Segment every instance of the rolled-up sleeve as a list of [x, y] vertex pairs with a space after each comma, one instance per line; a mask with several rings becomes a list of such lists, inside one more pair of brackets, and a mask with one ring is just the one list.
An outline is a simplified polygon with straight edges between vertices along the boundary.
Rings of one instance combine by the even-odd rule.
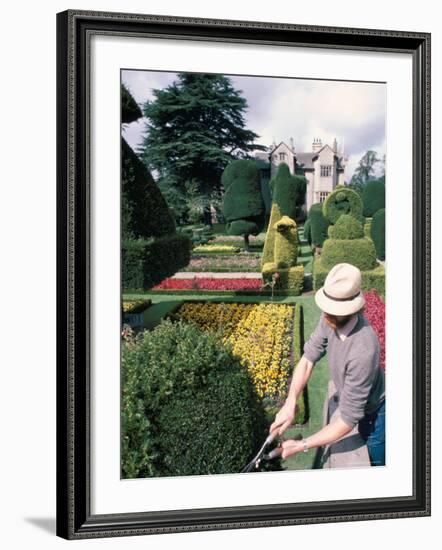
[[318, 362], [325, 354], [327, 350], [328, 337], [327, 332], [327, 328], [326, 323], [322, 314], [321, 315], [320, 319], [315, 329], [308, 340], [304, 345], [304, 355], [307, 359], [313, 363]]
[[340, 402], [339, 406], [341, 419], [352, 428], [364, 417], [368, 397], [373, 383], [375, 372], [373, 365], [377, 364], [379, 357], [379, 351], [377, 349], [372, 352], [367, 353], [349, 361], [347, 365], [344, 385], [340, 397]]

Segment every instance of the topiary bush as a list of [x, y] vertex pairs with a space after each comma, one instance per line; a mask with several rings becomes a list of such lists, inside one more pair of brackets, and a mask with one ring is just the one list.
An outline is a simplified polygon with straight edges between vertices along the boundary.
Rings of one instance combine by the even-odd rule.
[[296, 222], [287, 216], [284, 216], [273, 226], [276, 231], [275, 237], [274, 262], [276, 264], [276, 268], [287, 268], [296, 265], [298, 250], [298, 239]]
[[328, 230], [328, 234], [331, 239], [359, 239], [364, 237], [364, 230], [361, 224], [351, 215], [347, 214], [344, 214], [340, 216], [335, 225], [329, 226]]
[[339, 263], [349, 263], [359, 268], [361, 271], [373, 269], [377, 265], [376, 256], [376, 251], [372, 240], [364, 237], [360, 239], [329, 239], [325, 241], [321, 256], [323, 266], [327, 269], [331, 269], [335, 265]]
[[192, 324], [180, 321], [165, 320], [152, 331], [145, 331], [123, 343], [122, 354], [122, 478], [136, 478], [152, 476], [196, 475], [239, 472], [254, 455], [267, 435], [266, 421], [263, 407], [255, 392], [252, 381], [240, 362], [215, 334], [201, 331]]
[[362, 214], [363, 206], [361, 198], [357, 192], [347, 187], [342, 186], [338, 186], [333, 192], [328, 195], [323, 204], [323, 212], [324, 216], [331, 224], [335, 224], [341, 215], [346, 214], [351, 214], [357, 219], [362, 222], [363, 218]]
[[249, 246], [249, 235], [258, 235], [264, 226], [265, 218], [265, 206], [261, 190], [261, 181], [260, 172], [255, 161], [242, 159], [232, 161], [225, 169], [222, 175], [222, 180], [225, 190], [223, 201], [223, 213], [227, 223], [226, 228], [229, 235], [244, 235], [246, 250]]
[[312, 244], [311, 227], [311, 222], [309, 218], [308, 217], [304, 224], [303, 230], [303, 234], [304, 238], [308, 243], [310, 245]]
[[173, 234], [161, 237], [142, 240], [126, 240], [122, 242], [121, 258], [122, 266], [122, 287], [126, 290], [145, 290], [150, 288], [176, 273], [179, 269], [189, 264], [191, 255], [191, 243], [188, 237], [182, 234]]
[[328, 220], [324, 217], [323, 212], [323, 208], [321, 203], [316, 203], [311, 206], [308, 213], [308, 219], [310, 222], [311, 241], [311, 245], [317, 247], [322, 247], [324, 242], [328, 235], [327, 231], [328, 231], [329, 224]]
[[382, 208], [375, 213], [372, 220], [370, 231], [371, 237], [374, 243], [376, 251], [377, 256], [379, 260], [385, 260], [385, 208]]
[[367, 217], [373, 217], [376, 212], [381, 209], [385, 208], [385, 186], [383, 177], [375, 180], [371, 180], [366, 183], [362, 194], [363, 208], [363, 215]]

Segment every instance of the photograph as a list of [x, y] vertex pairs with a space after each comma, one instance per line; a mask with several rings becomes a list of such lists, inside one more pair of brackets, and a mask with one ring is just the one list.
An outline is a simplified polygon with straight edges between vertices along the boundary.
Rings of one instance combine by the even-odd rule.
[[120, 69], [121, 146], [120, 179], [121, 304], [120, 479], [229, 474], [281, 475], [292, 470], [327, 470], [386, 467], [389, 455], [385, 432], [387, 400], [386, 330], [386, 241], [387, 87], [385, 82], [151, 70], [146, 69]]

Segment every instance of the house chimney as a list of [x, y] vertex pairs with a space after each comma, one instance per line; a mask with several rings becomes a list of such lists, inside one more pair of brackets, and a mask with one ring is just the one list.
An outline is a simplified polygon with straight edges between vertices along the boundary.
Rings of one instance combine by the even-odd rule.
[[312, 147], [312, 151], [315, 152], [319, 151], [322, 147], [322, 142], [320, 138], [314, 138], [313, 140]]
[[294, 145], [294, 141], [292, 137], [290, 137], [290, 147], [293, 153], [295, 150]]
[[338, 139], [334, 138], [333, 145], [333, 150], [336, 155], [338, 151], [338, 145], [337, 140]]

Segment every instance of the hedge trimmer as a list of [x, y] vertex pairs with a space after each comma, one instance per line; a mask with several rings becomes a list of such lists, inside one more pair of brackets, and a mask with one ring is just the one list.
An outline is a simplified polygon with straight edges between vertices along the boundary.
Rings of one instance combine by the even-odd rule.
[[[282, 454], [282, 448], [280, 444], [269, 452], [265, 452], [269, 449], [268, 448], [274, 441], [276, 437], [276, 434], [270, 434], [266, 439], [264, 443], [256, 455], [244, 468], [240, 473], [245, 473], [253, 471], [259, 471], [260, 466], [263, 461], [270, 461]], [[302, 434], [298, 434], [292, 439], [298, 440], [302, 440]]]

